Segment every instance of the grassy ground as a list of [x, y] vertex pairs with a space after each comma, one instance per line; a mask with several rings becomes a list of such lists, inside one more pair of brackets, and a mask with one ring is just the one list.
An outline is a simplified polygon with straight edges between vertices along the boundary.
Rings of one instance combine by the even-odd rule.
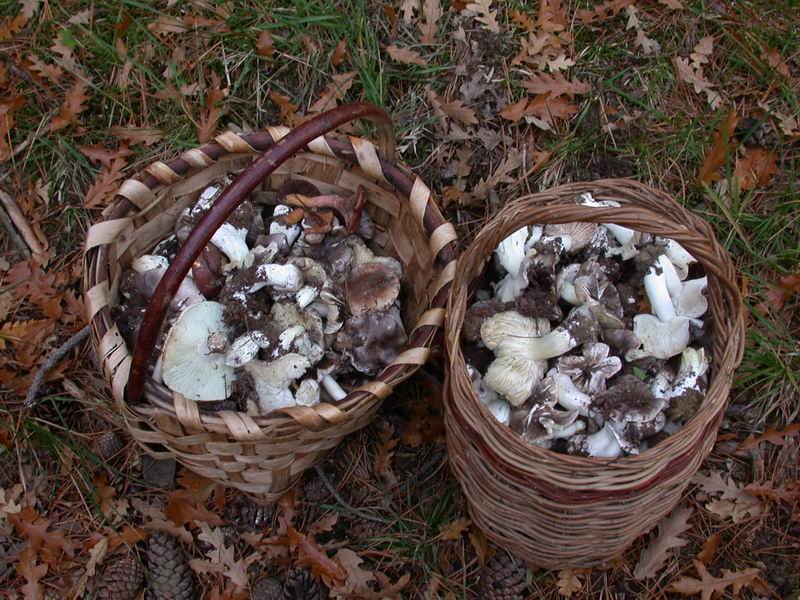
[[[367, 100], [388, 109], [393, 117], [402, 158], [441, 195], [441, 203], [465, 242], [485, 217], [510, 198], [559, 183], [603, 177], [632, 177], [666, 190], [710, 222], [739, 267], [748, 314], [747, 346], [719, 443], [708, 466], [743, 483], [796, 481], [798, 456], [796, 436], [737, 455], [732, 439], [797, 422], [800, 411], [800, 323], [795, 295], [800, 251], [800, 143], [800, 22], [796, 1], [729, 3], [717, 1], [633, 2], [643, 36], [658, 42], [661, 50], [646, 55], [624, 9], [580, 15], [595, 6], [586, 2], [548, 3], [563, 20], [560, 35], [564, 56], [575, 63], [564, 75], [588, 84], [561, 117], [548, 114], [549, 129], [499, 116], [507, 106], [533, 94], [523, 84], [540, 75], [540, 66], [513, 63], [527, 35], [524, 16], [537, 36], [551, 22], [537, 4], [509, 2], [496, 5], [499, 34], [458, 1], [444, 6], [424, 44], [425, 10], [364, 1], [228, 2], [4, 2], [0, 3], [0, 187], [15, 199], [44, 248], [39, 260], [24, 263], [20, 248], [5, 231], [0, 259], [0, 330], [2, 406], [0, 488], [22, 482], [25, 501], [83, 545], [41, 577], [43, 585], [73, 587], [89, 558], [90, 539], [142, 523], [134, 501], [162, 495], [142, 480], [140, 459], [131, 443], [112, 461], [101, 460], [91, 448], [102, 431], [118, 425], [108, 406], [109, 396], [86, 348], [59, 366], [38, 410], [23, 414], [18, 403], [36, 364], [81, 325], [79, 249], [88, 226], [98, 218], [117, 182], [155, 159], [169, 157], [226, 128], [250, 130], [281, 122], [291, 124], [315, 109], [334, 77], [354, 73], [341, 101]], [[474, 529], [451, 526], [466, 515], [463, 497], [447, 466], [436, 400], [442, 365], [434, 365], [388, 403], [376, 425], [352, 437], [323, 468], [342, 497], [332, 498], [313, 472], [296, 494], [297, 523], [308, 525], [335, 513], [339, 522], [318, 539], [333, 548], [348, 547], [394, 582], [409, 574], [402, 598], [468, 598], [474, 593], [483, 561], [497, 550]], [[719, 532], [724, 540], [709, 570], [759, 568], [766, 589], [741, 593], [786, 598], [800, 595], [800, 530], [795, 504], [770, 500], [763, 512], [735, 521], [708, 510], [703, 490], [694, 490], [687, 501], [695, 509], [688, 541], [656, 578], [635, 582], [630, 576], [646, 538], [608, 570], [557, 574], [531, 569], [526, 573], [530, 598], [565, 596], [571, 576], [578, 597], [659, 598], [676, 577], [695, 574], [691, 562], [709, 536]], [[720, 97], [717, 107], [678, 76], [674, 58], [691, 56], [699, 42], [710, 35], [715, 45], [703, 64], [703, 75]], [[0, 520], [9, 537], [0, 543], [0, 590], [13, 596], [25, 577], [14, 557], [25, 541]], [[375, 459], [386, 446], [386, 430], [397, 442], [388, 468], [375, 470]], [[391, 58], [388, 45], [414, 50], [414, 65]], [[288, 559], [281, 557], [255, 565], [282, 576]], [[103, 147], [106, 166], [93, 162], [85, 146]], [[716, 149], [715, 177], [697, 177]], [[461, 101], [475, 117], [454, 117], [453, 101]], [[203, 576], [205, 590], [217, 589], [224, 577]], [[513, 156], [520, 157], [504, 178], [497, 175]], [[750, 161], [760, 151], [772, 169]], [[88, 510], [79, 516], [69, 510], [81, 504]], [[363, 519], [352, 507], [381, 519]]]

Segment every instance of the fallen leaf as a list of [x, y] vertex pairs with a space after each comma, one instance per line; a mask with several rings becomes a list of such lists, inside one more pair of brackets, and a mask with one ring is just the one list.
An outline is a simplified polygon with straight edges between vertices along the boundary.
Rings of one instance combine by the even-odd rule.
[[335, 68], [339, 66], [345, 59], [347, 52], [347, 42], [346, 38], [342, 38], [337, 45], [334, 50], [331, 59], [331, 65]]
[[572, 98], [576, 95], [586, 94], [589, 90], [589, 86], [579, 80], [568, 81], [560, 71], [552, 74], [542, 73], [523, 82], [523, 86], [530, 92], [536, 94], [543, 94], [550, 93], [548, 99], [552, 100], [562, 95], [566, 95]]
[[408, 24], [412, 23], [414, 16], [414, 10], [418, 8], [420, 0], [402, 0], [400, 7], [401, 17], [404, 22]]
[[699, 183], [707, 185], [721, 178], [718, 169], [724, 165], [733, 149], [732, 141], [734, 132], [739, 119], [735, 111], [731, 110], [720, 124], [719, 129], [712, 134], [712, 145], [708, 152], [698, 173], [697, 179]]
[[575, 593], [581, 592], [583, 588], [582, 576], [588, 573], [588, 569], [577, 568], [575, 569], [566, 569], [558, 571], [557, 580], [557, 584], [558, 594], [565, 597], [570, 597]]
[[701, 594], [701, 600], [710, 600], [721, 597], [730, 585], [735, 596], [741, 589], [752, 584], [761, 571], [756, 568], [751, 568], [740, 571], [732, 571], [722, 568], [721, 577], [717, 578], [710, 575], [703, 563], [697, 560], [692, 560], [700, 580], [685, 576], [671, 583], [668, 590], [687, 596]]
[[754, 496], [763, 497], [775, 501], [783, 502], [787, 504], [794, 504], [800, 501], [800, 481], [796, 480], [784, 481], [777, 489], [771, 482], [749, 484], [744, 488], [747, 493]]
[[772, 182], [772, 176], [781, 173], [777, 163], [778, 159], [777, 155], [773, 152], [760, 148], [745, 148], [742, 158], [737, 158], [734, 174], [734, 178], [739, 182], [740, 189], [744, 191], [752, 189], [756, 187], [767, 187]]
[[465, 517], [463, 518], [457, 519], [443, 526], [437, 538], [437, 539], [448, 540], [453, 540], [460, 539], [461, 536], [471, 524], [471, 521]]
[[535, 29], [536, 25], [535, 21], [530, 17], [526, 14], [515, 8], [508, 9], [508, 14], [511, 19], [518, 24], [524, 29], [528, 31], [532, 31]]
[[708, 537], [704, 542], [702, 550], [697, 556], [697, 560], [706, 565], [710, 564], [713, 560], [720, 545], [722, 540], [721, 534], [717, 533]]
[[28, 58], [29, 65], [27, 66], [28, 70], [32, 72], [37, 76], [41, 78], [45, 78], [56, 83], [60, 80], [64, 73], [63, 69], [60, 66], [48, 64], [39, 59], [36, 55], [30, 54]]
[[388, 422], [384, 424], [378, 435], [380, 442], [376, 454], [374, 468], [375, 475], [383, 475], [389, 471], [393, 452], [392, 452], [398, 443], [398, 439], [394, 438], [394, 427]]
[[377, 580], [373, 572], [359, 567], [364, 561], [352, 550], [345, 548], [340, 548], [334, 558], [345, 571], [347, 575], [346, 586], [348, 592], [358, 594], [359, 592], [370, 591], [370, 583]]
[[721, 96], [713, 89], [714, 85], [709, 82], [705, 77], [701, 67], [693, 68], [687, 59], [675, 56], [674, 61], [679, 78], [684, 82], [692, 85], [696, 93], [701, 93], [705, 94], [708, 102], [712, 109], [716, 109], [721, 104], [722, 100]]
[[704, 36], [695, 46], [692, 53], [690, 55], [692, 65], [695, 69], [700, 68], [703, 64], [707, 64], [713, 51], [714, 43], [714, 36]]
[[681, 0], [657, 0], [662, 4], [672, 9], [677, 10], [682, 10], [683, 6]]
[[101, 565], [108, 551], [109, 543], [108, 539], [104, 537], [94, 544], [89, 551], [89, 559], [86, 564], [85, 569], [77, 583], [71, 591], [72, 597], [80, 597], [84, 590], [87, 582], [95, 574], [97, 567]]
[[441, 98], [440, 100], [439, 108], [448, 116], [463, 124], [472, 125], [477, 124], [478, 120], [474, 111], [470, 108], [464, 105], [462, 101], [458, 99], [453, 100], [449, 102], [441, 102]]
[[51, 131], [56, 131], [64, 128], [74, 123], [78, 120], [78, 115], [86, 109], [85, 103], [88, 98], [86, 94], [87, 84], [81, 79], [76, 79], [74, 84], [66, 94], [60, 111], [54, 118], [50, 125]]
[[566, 57], [566, 53], [562, 53], [552, 59], [545, 62], [550, 71], [551, 72], [567, 70], [568, 69], [576, 64], [574, 60]]
[[475, 0], [475, 1], [466, 5], [466, 9], [467, 9], [476, 13], [476, 20], [485, 26], [486, 29], [492, 33], [499, 34], [501, 30], [497, 18], [497, 11], [491, 9], [492, 0]]
[[274, 53], [273, 38], [271, 34], [268, 30], [262, 30], [259, 34], [256, 43], [256, 53], [261, 56], [271, 60], [274, 58]]
[[779, 51], [774, 48], [768, 48], [762, 52], [760, 58], [766, 62], [769, 66], [777, 71], [781, 75], [788, 78], [791, 74], [788, 65], [783, 60]]
[[166, 136], [163, 130], [155, 128], [139, 128], [131, 126], [112, 126], [109, 131], [114, 136], [121, 140], [126, 141], [132, 145], [142, 144], [149, 146], [161, 140]]
[[393, 44], [386, 47], [386, 51], [393, 60], [400, 63], [409, 64], [415, 64], [423, 67], [428, 66], [428, 63], [423, 59], [419, 53], [406, 47], [399, 47]]
[[126, 166], [127, 162], [124, 158], [120, 157], [114, 159], [112, 163], [101, 171], [90, 188], [88, 189], [84, 198], [84, 208], [92, 208], [106, 204], [112, 197], [114, 192], [117, 188], [117, 183], [123, 176], [122, 169]]
[[540, 0], [537, 24], [543, 31], [553, 33], [564, 31], [567, 26], [567, 19], [562, 0]]
[[269, 95], [270, 99], [279, 107], [280, 115], [280, 120], [288, 125], [292, 125], [295, 122], [298, 106], [292, 103], [289, 97], [281, 94], [274, 90], [270, 90]]
[[356, 74], [355, 70], [341, 74], [333, 75], [331, 83], [327, 86], [318, 99], [309, 109], [309, 113], [317, 113], [337, 107], [338, 101], [342, 99], [344, 95], [352, 86], [355, 80]]
[[507, 105], [499, 114], [502, 118], [514, 122], [519, 121], [522, 117], [528, 104], [528, 98], [522, 98], [521, 100], [515, 103]]
[[[756, 437], [754, 434], [750, 434], [737, 449], [737, 452], [750, 450], [756, 448], [762, 443], [768, 443], [779, 446], [783, 446], [785, 442], [785, 438], [800, 435], [800, 423], [793, 423], [781, 430], [777, 430], [770, 428], [765, 432]], [[794, 293], [800, 292], [800, 273], [794, 275], [786, 276], [780, 280], [784, 283], [788, 284], [787, 292]], [[781, 309], [782, 306], [776, 307]]]
[[13, 128], [15, 123], [14, 113], [26, 104], [25, 97], [20, 95], [0, 99], [0, 163], [6, 161], [11, 155], [11, 147], [8, 143], [10, 136], [10, 132]]
[[25, 600], [40, 600], [43, 596], [43, 587], [39, 582], [46, 574], [49, 567], [45, 564], [37, 564], [35, 551], [32, 546], [27, 546], [19, 555], [19, 560], [16, 564], [16, 571], [24, 578], [26, 582], [20, 589]]
[[312, 536], [300, 533], [291, 526], [286, 531], [291, 549], [298, 552], [297, 565], [310, 567], [313, 575], [324, 580], [329, 587], [344, 585], [347, 580], [348, 574], [339, 564], [330, 559], [324, 549], [319, 546]]
[[709, 476], [700, 472], [696, 473], [691, 482], [698, 484], [710, 496], [721, 494], [720, 499], [714, 499], [706, 504], [706, 509], [721, 518], [729, 518], [736, 523], [743, 521], [748, 517], [755, 517], [763, 513], [764, 507], [762, 500], [748, 493], [744, 487], [730, 478], [726, 481], [719, 472], [713, 471]]
[[487, 538], [483, 532], [476, 528], [470, 528], [468, 535], [468, 537], [478, 559], [478, 562], [481, 568], [485, 567], [489, 553], [489, 546]]
[[20, 512], [8, 516], [8, 521], [12, 524], [19, 535], [27, 539], [33, 554], [43, 549], [43, 559], [49, 564], [54, 565], [62, 552], [72, 559], [79, 545], [66, 538], [64, 530], [48, 530], [54, 519], [46, 519], [42, 517], [31, 507], [25, 507]]
[[658, 533], [651, 535], [648, 545], [643, 551], [634, 571], [634, 577], [639, 580], [655, 576], [670, 556], [673, 549], [684, 546], [689, 542], [679, 537], [691, 527], [689, 520], [692, 515], [692, 508], [682, 506], [674, 510], [671, 514], [660, 521], [658, 525]]
[[132, 154], [130, 149], [123, 145], [116, 149], [111, 150], [98, 145], [77, 145], [78, 150], [92, 162], [98, 162], [104, 167], [109, 168], [114, 159], [127, 157]]
[[228, 89], [220, 90], [221, 80], [218, 74], [212, 71], [211, 74], [211, 87], [206, 91], [205, 108], [200, 111], [197, 127], [197, 133], [198, 141], [202, 143], [208, 142], [212, 139], [223, 111], [218, 105], [226, 95]]
[[177, 526], [195, 523], [199, 524], [216, 526], [223, 525], [222, 519], [217, 515], [213, 513], [200, 502], [192, 502], [180, 497], [176, 497], [173, 493], [167, 494], [167, 503], [164, 509], [164, 514]]
[[659, 53], [661, 49], [660, 45], [657, 41], [647, 37], [636, 14], [636, 10], [634, 6], [629, 6], [625, 9], [628, 19], [626, 26], [626, 30], [635, 29], [636, 33], [636, 45], [640, 47], [645, 55], [651, 55]]
[[334, 512], [326, 515], [315, 522], [308, 527], [308, 533], [315, 535], [332, 531], [338, 521], [339, 514]]
[[476, 200], [484, 200], [488, 195], [491, 189], [503, 183], [512, 183], [513, 179], [510, 174], [521, 166], [523, 158], [521, 152], [512, 150], [508, 152], [505, 158], [487, 178], [482, 178], [475, 187], [472, 193]]
[[423, 20], [419, 21], [418, 26], [421, 33], [421, 42], [424, 44], [433, 44], [435, 36], [438, 31], [438, 21], [443, 15], [440, 0], [419, 0], [424, 2], [422, 9]]
[[634, 0], [608, 0], [594, 6], [592, 10], [579, 10], [575, 13], [577, 18], [584, 24], [593, 23], [601, 23], [617, 15], [626, 8], [634, 4]]

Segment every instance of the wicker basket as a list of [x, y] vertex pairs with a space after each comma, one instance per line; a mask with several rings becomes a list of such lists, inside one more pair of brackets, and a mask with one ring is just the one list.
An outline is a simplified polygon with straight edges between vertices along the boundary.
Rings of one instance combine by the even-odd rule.
[[[445, 302], [455, 267], [455, 233], [434, 204], [429, 189], [404, 166], [389, 162], [395, 148], [390, 119], [378, 108], [364, 104], [343, 106], [314, 118], [292, 131], [284, 127], [270, 127], [264, 132], [242, 135], [226, 132], [207, 145], [185, 152], [169, 163], [155, 162], [136, 176], [123, 182], [103, 221], [92, 226], [87, 235], [84, 266], [85, 301], [93, 331], [93, 341], [117, 405], [134, 439], [155, 458], [174, 458], [199, 475], [239, 489], [263, 501], [274, 500], [348, 434], [366, 425], [393, 388], [427, 361], [434, 336], [443, 323]], [[361, 184], [367, 189], [367, 209], [378, 230], [374, 241], [384, 253], [403, 262], [403, 317], [408, 334], [407, 348], [373, 380], [353, 390], [340, 402], [313, 407], [297, 406], [256, 418], [234, 411], [200, 412], [197, 404], [146, 377], [148, 362], [162, 323], [169, 298], [217, 227], [256, 186], [274, 191], [289, 178], [306, 179], [325, 193], [351, 194]], [[132, 355], [111, 318], [111, 307], [119, 301], [119, 283], [122, 272], [133, 258], [148, 250], [170, 232], [178, 215], [206, 185], [225, 173], [240, 173], [181, 247], [150, 302]], [[379, 154], [371, 142], [356, 138], [335, 139], [322, 136], [349, 121], [364, 117], [377, 121], [381, 143]]]
[[[668, 195], [631, 180], [606, 180], [589, 183], [568, 184], [510, 202], [485, 225], [459, 259], [449, 301], [445, 327], [449, 366], [445, 397], [447, 437], [451, 464], [467, 498], [473, 520], [492, 540], [535, 565], [545, 568], [585, 567], [599, 565], [621, 554], [635, 538], [648, 531], [681, 500], [682, 493], [714, 444], [717, 429], [724, 412], [733, 375], [743, 353], [744, 329], [741, 300], [732, 261], [715, 239], [710, 225], [680, 206]], [[614, 459], [585, 458], [555, 453], [523, 442], [520, 436], [498, 422], [479, 401], [471, 383], [459, 342], [463, 319], [470, 300], [470, 286], [483, 269], [499, 242], [525, 224], [565, 223], [574, 221], [611, 222], [679, 241], [702, 265], [708, 275], [709, 306], [713, 325], [713, 356], [708, 393], [698, 413], [678, 432], [640, 455]], [[597, 200], [618, 200], [622, 208], [590, 208], [574, 203], [577, 196], [590, 191]]]

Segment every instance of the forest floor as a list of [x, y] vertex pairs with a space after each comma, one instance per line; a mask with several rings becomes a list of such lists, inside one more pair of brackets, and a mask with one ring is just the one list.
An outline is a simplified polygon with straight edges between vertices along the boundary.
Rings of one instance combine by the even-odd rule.
[[[52, 370], [33, 410], [21, 406], [33, 373], [52, 351], [86, 324], [81, 297], [81, 248], [88, 227], [100, 217], [122, 179], [155, 160], [173, 156], [227, 129], [246, 131], [298, 121], [339, 103], [368, 100], [390, 111], [401, 157], [426, 181], [465, 245], [482, 222], [509, 199], [560, 183], [626, 176], [663, 189], [710, 222], [739, 269], [748, 327], [745, 351], [714, 451], [687, 492], [682, 513], [660, 527], [673, 543], [659, 545], [647, 534], [605, 568], [547, 571], [523, 565], [503, 583], [483, 580], [483, 599], [488, 586], [524, 580], [524, 598], [658, 598], [681, 594], [720, 597], [800, 598], [800, 313], [797, 293], [800, 289], [800, 16], [793, 0], [726, 2], [719, 0], [481, 2], [295, 0], [290, 3], [197, 0], [145, 2], [6, 0], [0, 4], [0, 191], [7, 216], [0, 249], [0, 590], [3, 598], [82, 597], [124, 556], [142, 557], [147, 532], [161, 527], [180, 537], [204, 598], [248, 598], [250, 586], [266, 574], [282, 582], [290, 566], [308, 568], [348, 598], [475, 598], [484, 566], [503, 554], [470, 523], [463, 495], [448, 466], [441, 410], [442, 362], [438, 358], [393, 395], [372, 425], [348, 438], [317, 471], [309, 471], [294, 491], [249, 522], [241, 516], [241, 498], [183, 470], [156, 478], [120, 423], [90, 344], [82, 344]], [[647, 547], [658, 553], [652, 576], [633, 576]], [[115, 431], [123, 445], [107, 453], [108, 432]]]

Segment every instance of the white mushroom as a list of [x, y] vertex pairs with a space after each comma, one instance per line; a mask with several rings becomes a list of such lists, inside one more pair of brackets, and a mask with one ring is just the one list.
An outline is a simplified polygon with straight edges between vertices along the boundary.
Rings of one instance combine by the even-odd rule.
[[295, 292], [299, 291], [304, 282], [302, 271], [297, 266], [290, 264], [271, 264], [259, 265], [255, 268], [257, 283], [249, 289], [252, 292], [267, 286], [272, 287], [278, 291], [291, 292]]
[[225, 361], [228, 366], [236, 368], [241, 367], [248, 362], [256, 357], [259, 351], [269, 347], [270, 342], [266, 334], [260, 331], [255, 330], [246, 333], [236, 338], [227, 351]]
[[224, 352], [210, 352], [208, 345], [209, 337], [220, 332], [227, 334], [227, 327], [223, 319], [224, 306], [216, 302], [205, 301], [193, 305], [182, 312], [168, 334], [164, 344], [162, 355], [162, 375], [165, 385], [174, 391], [192, 400], [203, 401], [224, 400], [230, 395], [235, 376], [233, 368], [226, 365]]
[[559, 372], [554, 368], [547, 373], [547, 378], [552, 380], [555, 386], [556, 397], [559, 405], [568, 410], [576, 411], [583, 416], [588, 416], [592, 401], [591, 397], [587, 394], [578, 389], [572, 379], [568, 376]]
[[660, 320], [665, 322], [677, 316], [667, 285], [667, 277], [664, 270], [660, 267], [660, 263], [657, 260], [653, 265], [648, 268], [643, 280], [644, 286], [652, 311]]
[[709, 363], [702, 348], [698, 350], [688, 347], [683, 350], [679, 371], [672, 384], [671, 389], [667, 392], [666, 397], [669, 400], [683, 395], [688, 391], [701, 391], [701, 377], [708, 371]]
[[675, 373], [668, 367], [664, 367], [658, 371], [651, 382], [650, 390], [655, 397], [661, 399], [666, 399], [668, 393], [672, 387], [672, 382], [675, 377]]
[[578, 411], [561, 411], [546, 405], [538, 405], [533, 407], [523, 423], [523, 429], [522, 438], [527, 442], [547, 448], [552, 440], [570, 437], [585, 429], [586, 425], [583, 421], [577, 419]]
[[269, 363], [258, 360], [252, 360], [244, 365], [245, 371], [251, 375], [258, 398], [258, 413], [264, 415], [276, 409], [284, 408], [296, 405], [295, 398], [290, 387], [293, 382], [304, 374], [311, 365], [307, 357], [297, 354], [289, 354]]
[[317, 363], [323, 358], [324, 350], [321, 346], [312, 340], [307, 329], [302, 325], [295, 325], [282, 330], [278, 337], [278, 343], [271, 353], [271, 358], [277, 358], [282, 355], [290, 353], [295, 353], [303, 355], [309, 360], [312, 365]]
[[499, 299], [504, 302], [509, 302], [517, 299], [528, 285], [527, 277], [522, 265], [526, 255], [526, 243], [529, 237], [529, 227], [522, 227], [503, 240], [494, 251], [498, 261], [507, 274], [495, 287], [495, 291]]
[[681, 280], [685, 280], [688, 275], [689, 265], [698, 261], [677, 242], [670, 239], [662, 238], [658, 240], [664, 247], [667, 256], [675, 267]]
[[331, 374], [332, 369], [323, 370], [318, 368], [317, 373], [318, 379], [322, 386], [334, 401], [340, 401], [348, 394], [338, 383]]
[[581, 267], [581, 263], [574, 263], [566, 266], [557, 273], [556, 278], [556, 289], [561, 299], [571, 304], [576, 306], [581, 304], [576, 295], [574, 284], [577, 274]]
[[[612, 223], [603, 223], [602, 225], [610, 232], [620, 245], [619, 248], [608, 247], [605, 254], [609, 255], [620, 254], [623, 260], [628, 260], [637, 254], [636, 244], [640, 241], [640, 233], [632, 229]], [[579, 203], [586, 206], [597, 207], [620, 207], [620, 203], [613, 201], [595, 201], [590, 194], [584, 194], [579, 198]]]
[[541, 379], [547, 368], [546, 357], [533, 356], [530, 351], [530, 343], [548, 332], [551, 327], [546, 319], [533, 319], [525, 317], [514, 311], [497, 314], [485, 321], [481, 327], [481, 337], [488, 348], [494, 351], [495, 359], [488, 368], [484, 381], [485, 386], [499, 393], [515, 406], [519, 406], [528, 398], [537, 382]]
[[246, 242], [246, 238], [248, 231], [246, 228], [237, 228], [230, 223], [224, 222], [215, 232], [211, 239], [211, 243], [215, 245], [228, 259], [229, 263], [223, 268], [228, 271], [241, 268], [249, 253], [249, 249]]
[[138, 273], [144, 273], [144, 272], [156, 269], [165, 272], [169, 265], [169, 261], [166, 257], [158, 255], [142, 255], [142, 256], [135, 258], [131, 261], [131, 268]]
[[[143, 255], [132, 260], [131, 267], [135, 272], [142, 276], [146, 276], [146, 283], [142, 292], [147, 297], [152, 296], [159, 282], [168, 269], [169, 263], [165, 257], [158, 255]], [[204, 301], [205, 298], [191, 277], [187, 275], [184, 279], [170, 302], [171, 310], [178, 311]]]
[[507, 401], [501, 399], [495, 391], [486, 387], [479, 371], [468, 365], [468, 372], [472, 379], [473, 386], [477, 394], [479, 399], [499, 422], [505, 425], [509, 425], [511, 407]]
[[600, 430], [595, 433], [586, 435], [581, 433], [575, 435], [570, 441], [570, 445], [569, 449], [570, 453], [587, 455], [588, 456], [602, 458], [614, 458], [619, 457], [622, 453], [622, 448], [619, 442], [617, 434], [607, 422]]
[[641, 347], [627, 352], [626, 358], [629, 362], [652, 356], [659, 359], [667, 359], [680, 353], [688, 346], [690, 339], [689, 327], [690, 323], [690, 318], [678, 316], [665, 322], [650, 314], [641, 314], [634, 317], [634, 333], [641, 343]]
[[677, 314], [695, 319], [704, 315], [708, 308], [708, 301], [706, 296], [703, 292], [707, 288], [708, 282], [707, 276], [701, 278], [689, 280], [684, 282], [678, 295], [673, 298], [674, 303]]
[[273, 219], [270, 223], [269, 228], [270, 235], [280, 234], [285, 236], [287, 245], [292, 246], [302, 232], [302, 227], [298, 224], [287, 225], [282, 218], [279, 218], [287, 215], [292, 212], [292, 208], [285, 205], [276, 205], [273, 212]]
[[319, 404], [320, 400], [320, 385], [313, 379], [308, 378], [301, 381], [295, 394], [295, 398], [297, 405], [310, 406], [315, 406]]

